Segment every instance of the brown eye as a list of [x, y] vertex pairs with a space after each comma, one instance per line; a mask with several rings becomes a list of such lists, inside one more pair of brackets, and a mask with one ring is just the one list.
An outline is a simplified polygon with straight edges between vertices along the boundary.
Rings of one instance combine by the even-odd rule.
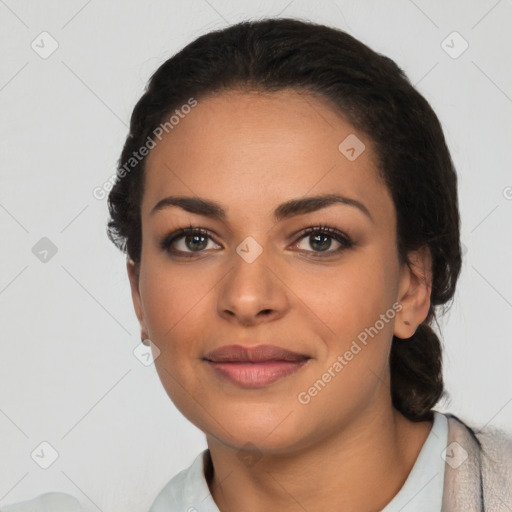
[[195, 253], [203, 253], [207, 247], [210, 240], [213, 242], [208, 231], [202, 228], [189, 227], [181, 229], [167, 236], [160, 245], [162, 250], [164, 250], [171, 254], [176, 256], [193, 257]]
[[[308, 250], [307, 248], [300, 248], [301, 251], [311, 252], [316, 255], [321, 256], [323, 252], [327, 255], [336, 254], [344, 250], [352, 247], [353, 243], [347, 235], [337, 229], [325, 226], [314, 227], [308, 228], [302, 232], [299, 240], [305, 241], [312, 250]], [[331, 250], [333, 238], [339, 245], [338, 249]]]

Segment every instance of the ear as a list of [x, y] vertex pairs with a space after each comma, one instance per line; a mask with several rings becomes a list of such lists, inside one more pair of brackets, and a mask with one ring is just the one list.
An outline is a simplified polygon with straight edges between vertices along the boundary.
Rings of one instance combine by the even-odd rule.
[[418, 326], [426, 319], [430, 306], [430, 302], [432, 283], [432, 261], [430, 249], [426, 246], [421, 247], [423, 248], [408, 253], [409, 260], [411, 265], [404, 264], [401, 270], [398, 299], [403, 308], [396, 315], [394, 330], [394, 336], [403, 339], [409, 339], [416, 331]]
[[150, 346], [149, 342], [147, 329], [145, 324], [144, 313], [139, 288], [139, 283], [140, 265], [136, 264], [132, 259], [128, 258], [126, 264], [130, 283], [132, 299], [135, 312], [139, 322], [141, 331], [141, 340], [146, 346]]

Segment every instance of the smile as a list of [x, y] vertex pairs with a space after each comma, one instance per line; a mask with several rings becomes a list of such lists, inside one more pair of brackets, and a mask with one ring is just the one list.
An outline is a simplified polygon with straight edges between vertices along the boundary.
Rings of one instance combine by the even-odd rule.
[[293, 374], [306, 364], [310, 357], [306, 355], [293, 352], [282, 348], [269, 345], [262, 345], [251, 347], [236, 345], [222, 347], [207, 354], [204, 360], [218, 375], [242, 387], [249, 388], [264, 387]]
[[243, 387], [254, 388], [266, 386], [276, 381], [293, 374], [303, 366], [309, 359], [304, 359], [300, 361], [275, 361], [253, 362], [220, 362], [206, 361], [217, 373], [231, 381]]

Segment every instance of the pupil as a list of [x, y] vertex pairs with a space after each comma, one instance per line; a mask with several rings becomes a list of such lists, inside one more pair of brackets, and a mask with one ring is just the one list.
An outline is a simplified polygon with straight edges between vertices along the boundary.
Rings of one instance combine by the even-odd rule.
[[321, 235], [317, 235], [313, 236], [314, 241], [315, 245], [319, 238], [322, 238], [329, 243], [326, 244], [320, 244], [320, 247], [316, 246], [322, 251], [326, 250], [329, 248], [330, 244], [330, 238], [325, 235], [319, 234]]
[[206, 238], [206, 237], [202, 235], [188, 235], [187, 240], [193, 239], [191, 240], [196, 241], [199, 239], [203, 239], [203, 242], [201, 246], [201, 244], [199, 245], [195, 244], [191, 245], [187, 244], [188, 248], [193, 250], [202, 249], [208, 244], [203, 243]]

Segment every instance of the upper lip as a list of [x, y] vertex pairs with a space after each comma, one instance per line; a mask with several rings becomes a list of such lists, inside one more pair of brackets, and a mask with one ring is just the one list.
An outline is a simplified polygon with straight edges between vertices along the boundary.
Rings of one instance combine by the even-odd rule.
[[276, 361], [300, 361], [309, 359], [309, 356], [288, 350], [278, 346], [270, 345], [245, 346], [239, 345], [226, 345], [207, 353], [203, 358], [212, 362], [253, 362]]

